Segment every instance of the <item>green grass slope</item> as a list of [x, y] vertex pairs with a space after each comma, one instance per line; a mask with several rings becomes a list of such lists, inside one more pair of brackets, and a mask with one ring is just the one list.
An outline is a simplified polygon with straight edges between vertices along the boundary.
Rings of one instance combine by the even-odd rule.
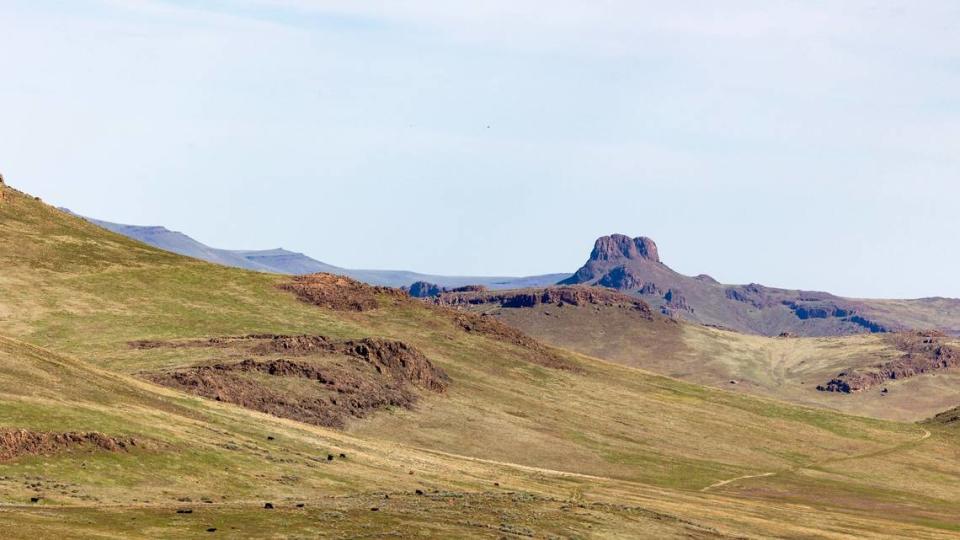
[[[383, 301], [381, 309], [342, 313], [306, 304], [276, 287], [287, 278], [224, 268], [163, 253], [109, 233], [10, 190], [0, 205], [0, 336], [0, 408], [3, 427], [53, 431], [95, 431], [147, 441], [130, 452], [24, 458], [0, 464], [0, 476], [15, 479], [0, 486], [0, 499], [16, 508], [0, 513], [0, 519], [55, 533], [75, 526], [91, 532], [115, 530], [152, 537], [160, 530], [205, 532], [206, 528], [252, 527], [236, 533], [254, 536], [269, 530], [316, 535], [320, 516], [336, 516], [342, 534], [377, 531], [444, 536], [509, 534], [627, 536], [791, 535], [948, 537], [958, 529], [960, 464], [927, 457], [927, 449], [955, 455], [958, 441], [948, 433], [913, 425], [856, 417], [707, 388], [561, 351], [580, 371], [562, 371], [531, 363], [526, 348], [461, 330], [446, 313], [411, 301]], [[140, 380], [137, 373], [222, 361], [216, 348], [136, 350], [127, 345], [131, 340], [204, 338], [253, 333], [320, 334], [336, 338], [385, 337], [415, 345], [453, 379], [446, 395], [424, 398], [414, 410], [384, 411], [351, 423], [344, 432], [319, 428], [181, 394]], [[195, 521], [171, 511], [187, 496], [203, 520]], [[44, 511], [21, 507], [41, 482]], [[279, 501], [284, 508], [265, 518], [263, 500]], [[330, 451], [348, 453], [349, 459], [316, 463]], [[847, 467], [864, 465], [876, 474], [851, 475]], [[411, 493], [422, 486], [424, 498]]]

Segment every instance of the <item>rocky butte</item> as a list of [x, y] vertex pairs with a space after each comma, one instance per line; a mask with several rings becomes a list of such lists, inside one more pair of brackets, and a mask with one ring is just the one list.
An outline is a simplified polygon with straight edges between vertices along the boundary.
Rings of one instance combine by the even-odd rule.
[[641, 298], [663, 314], [703, 324], [722, 327], [748, 333], [775, 336], [785, 333], [801, 336], [823, 336], [886, 332], [908, 328], [919, 313], [929, 320], [943, 319], [939, 330], [955, 335], [960, 327], [960, 301], [943, 299], [906, 300], [896, 306], [879, 301], [844, 298], [824, 292], [775, 288], [757, 284], [737, 285], [722, 284], [708, 275], [687, 276], [674, 271], [661, 260], [659, 247], [651, 238], [612, 234], [597, 239], [587, 261], [571, 276], [557, 283], [561, 285], [589, 285], [609, 288]]

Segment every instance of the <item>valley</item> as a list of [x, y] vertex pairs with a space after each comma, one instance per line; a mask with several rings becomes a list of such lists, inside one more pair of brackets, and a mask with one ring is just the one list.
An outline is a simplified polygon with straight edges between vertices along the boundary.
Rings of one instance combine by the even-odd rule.
[[[941, 341], [944, 347], [956, 347], [956, 340], [947, 336], [927, 338], [901, 334], [862, 334], [832, 337], [764, 337], [688, 323], [652, 311], [642, 300], [615, 292], [581, 295], [578, 303], [576, 292], [594, 292], [594, 288], [570, 287], [564, 288], [442, 294], [435, 302], [495, 317], [548, 344], [682, 380], [741, 393], [766, 396], [808, 406], [825, 407], [852, 414], [906, 421], [924, 420], [960, 402], [960, 370], [938, 358], [923, 361], [930, 367], [947, 363], [943, 368], [921, 372], [915, 367], [891, 371], [862, 390], [851, 393], [818, 391], [841, 373], [881, 373], [886, 366], [903, 364], [905, 342]], [[528, 298], [540, 298], [536, 303], [524, 302]], [[931, 355], [938, 345], [929, 345]]]
[[[83, 440], [0, 461], [0, 517], [17, 536], [78, 533], [132, 536], [297, 535], [338, 537], [388, 531], [399, 536], [769, 537], [774, 536], [950, 538], [960, 533], [955, 507], [960, 503], [960, 434], [951, 423], [915, 424], [921, 412], [901, 403], [902, 418], [870, 417], [868, 408], [832, 410], [788, 384], [798, 379], [813, 387], [863, 358], [897, 353], [876, 335], [830, 338], [766, 338], [700, 326], [664, 316], [634, 297], [588, 288], [580, 307], [558, 300], [486, 315], [491, 306], [436, 305], [387, 289], [325, 275], [301, 278], [229, 268], [167, 253], [95, 226], [7, 187], [0, 216], [0, 426], [57, 440], [58, 434], [97, 433], [111, 440], [136, 442], [114, 452]], [[735, 376], [771, 391], [713, 388]], [[883, 403], [893, 404], [902, 390], [894, 386]], [[822, 392], [816, 399], [860, 397]]]

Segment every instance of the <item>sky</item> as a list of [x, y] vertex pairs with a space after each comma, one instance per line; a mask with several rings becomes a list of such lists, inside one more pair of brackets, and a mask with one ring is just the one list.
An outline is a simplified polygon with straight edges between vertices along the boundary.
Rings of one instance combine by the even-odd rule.
[[584, 262], [596, 237], [614, 232], [655, 238], [664, 262], [684, 274], [707, 273], [722, 281], [822, 290], [855, 297], [960, 296], [960, 8], [956, 1], [784, 1], [488, 0], [480, 2], [441, 0], [222, 0], [3, 0], [0, 7], [0, 169], [9, 184], [85, 215], [122, 223], [167, 226], [220, 248], [263, 249], [281, 246], [342, 267], [403, 269], [455, 275], [524, 275], [573, 271]]

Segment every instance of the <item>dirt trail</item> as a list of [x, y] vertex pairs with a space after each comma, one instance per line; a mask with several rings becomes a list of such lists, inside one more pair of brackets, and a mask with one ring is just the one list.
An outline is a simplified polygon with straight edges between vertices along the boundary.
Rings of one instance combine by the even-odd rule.
[[749, 479], [753, 478], [768, 477], [775, 475], [779, 473], [773, 472], [768, 472], [759, 474], [752, 475], [748, 475], [737, 477], [732, 479], [724, 480], [717, 482], [700, 490], [701, 492], [705, 492], [737, 481]]
[[757, 478], [771, 477], [780, 474], [794, 472], [805, 469], [813, 469], [827, 464], [858, 459], [862, 459], [876, 457], [893, 453], [919, 444], [931, 437], [932, 433], [926, 429], [922, 429], [923, 433], [920, 438], [902, 443], [886, 448], [862, 454], [857, 454], [850, 456], [831, 458], [803, 466], [796, 466], [780, 471], [773, 471], [750, 475], [746, 475], [726, 480], [720, 481], [705, 487], [699, 491], [706, 492], [738, 481]]
[[616, 482], [624, 482], [624, 480], [608, 477], [544, 468], [513, 463], [486, 459], [446, 452], [438, 450], [426, 448], [417, 448], [418, 451], [451, 458], [492, 465], [507, 467], [524, 471], [544, 474], [562, 477], [578, 478], [592, 480]]

